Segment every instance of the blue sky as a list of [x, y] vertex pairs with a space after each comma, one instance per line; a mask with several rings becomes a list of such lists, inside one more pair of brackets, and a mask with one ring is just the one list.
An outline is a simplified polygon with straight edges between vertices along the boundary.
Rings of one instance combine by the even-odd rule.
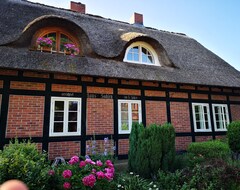
[[[166, 31], [183, 33], [193, 38], [226, 61], [231, 65], [240, 71], [240, 13], [239, 9], [240, 5], [240, 0], [233, 0], [229, 1], [223, 0], [144, 0], [80, 0], [80, 2], [86, 4], [86, 12], [90, 14], [102, 16], [103, 17], [121, 21], [128, 22], [134, 11], [144, 15], [144, 25]], [[62, 8], [68, 9], [70, 6], [70, 0], [31, 0], [31, 1]]]

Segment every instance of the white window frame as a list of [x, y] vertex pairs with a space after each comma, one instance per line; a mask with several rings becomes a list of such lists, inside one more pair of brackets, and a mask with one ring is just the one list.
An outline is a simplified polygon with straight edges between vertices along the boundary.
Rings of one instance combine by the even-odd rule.
[[[230, 122], [229, 120], [229, 116], [228, 107], [226, 104], [212, 104], [212, 108], [213, 112], [214, 123], [215, 131], [227, 131], [227, 126]], [[222, 129], [217, 129], [216, 115], [215, 110], [214, 108], [216, 107], [221, 107], [221, 115], [224, 128]], [[226, 121], [225, 119], [222, 114], [223, 114], [223, 107], [225, 107], [226, 111]], [[227, 121], [227, 125], [226, 124]]]
[[[153, 48], [152, 46], [145, 42], [139, 41], [141, 42], [135, 42], [130, 45], [126, 50], [124, 58], [124, 60], [122, 61], [127, 62], [141, 64], [156, 66], [160, 66], [160, 64], [157, 53], [156, 52]], [[139, 61], [128, 60], [127, 57], [128, 54], [130, 50], [134, 47], [136, 47], [136, 45], [139, 49]], [[142, 62], [142, 48], [144, 48], [152, 55], [153, 63], [148, 63]]]
[[[50, 119], [50, 123], [49, 136], [74, 136], [81, 135], [81, 98], [63, 97], [52, 97], [51, 100], [51, 108]], [[64, 103], [64, 119], [63, 128], [63, 132], [54, 132], [54, 116], [55, 102], [58, 101], [63, 101]], [[77, 131], [75, 132], [68, 132], [68, 102], [70, 101], [76, 101], [78, 102], [77, 119]]]
[[[209, 104], [205, 103], [192, 103], [193, 119], [194, 124], [194, 128], [195, 132], [210, 132], [212, 131], [211, 122], [210, 113]], [[200, 110], [201, 109], [203, 112], [203, 107], [207, 107], [207, 111], [208, 123], [208, 128], [210, 129], [206, 129], [205, 116], [204, 118], [203, 116], [204, 122], [203, 121], [204, 127], [204, 129], [197, 129], [196, 116], [195, 110], [195, 106], [201, 106]], [[204, 112], [203, 115], [204, 116]]]
[[[118, 130], [119, 134], [130, 134], [132, 127], [132, 111], [131, 107], [132, 103], [134, 103], [138, 104], [139, 111], [138, 109], [139, 124], [140, 123], [142, 122], [142, 114], [141, 101], [139, 100], [118, 100]], [[121, 127], [121, 103], [128, 103], [128, 118], [129, 130], [122, 130]]]

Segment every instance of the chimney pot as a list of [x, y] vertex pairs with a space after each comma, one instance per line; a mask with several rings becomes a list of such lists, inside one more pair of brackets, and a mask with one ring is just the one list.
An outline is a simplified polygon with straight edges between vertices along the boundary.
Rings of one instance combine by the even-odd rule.
[[85, 4], [79, 3], [81, 2], [77, 2], [71, 1], [70, 8], [72, 11], [78, 12], [84, 14], [85, 14]]
[[143, 25], [143, 15], [138, 13], [134, 13], [131, 18], [130, 20], [130, 24]]

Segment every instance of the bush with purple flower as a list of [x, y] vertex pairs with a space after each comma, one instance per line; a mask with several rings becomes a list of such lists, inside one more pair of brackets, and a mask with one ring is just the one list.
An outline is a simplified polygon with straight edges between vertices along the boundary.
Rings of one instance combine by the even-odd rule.
[[72, 190], [77, 189], [81, 189], [85, 190], [89, 189], [97, 190], [106, 189], [112, 189], [111, 187], [114, 185], [113, 180], [115, 174], [115, 170], [114, 165], [111, 160], [107, 160], [106, 162], [101, 162], [103, 161], [99, 160], [94, 161], [87, 156], [85, 160], [80, 160], [79, 156], [73, 156], [68, 163], [69, 164], [61, 165], [56, 168], [56, 174], [60, 180], [61, 182], [61, 187], [58, 188], [61, 189], [68, 189]]
[[73, 44], [69, 43], [64, 45], [65, 51], [66, 52], [68, 52], [72, 55], [77, 55], [79, 53], [79, 49]]
[[39, 37], [36, 42], [38, 46], [43, 47], [52, 47], [53, 43], [53, 40], [51, 38], [45, 37]]

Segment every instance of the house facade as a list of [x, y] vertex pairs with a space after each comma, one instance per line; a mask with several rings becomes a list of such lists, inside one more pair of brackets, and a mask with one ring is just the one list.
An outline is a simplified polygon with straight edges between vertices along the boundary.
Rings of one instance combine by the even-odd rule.
[[[107, 19], [97, 16], [85, 14], [85, 5], [71, 1], [71, 10], [67, 10], [29, 2], [16, 0], [3, 0], [0, 9], [0, 100], [1, 107], [0, 118], [0, 146], [1, 150], [12, 138], [30, 139], [37, 144], [39, 149], [47, 151], [51, 160], [60, 155], [67, 159], [74, 155], [82, 155], [89, 154], [89, 149], [93, 144], [91, 139], [95, 139], [99, 150], [104, 148], [104, 138], [112, 139], [115, 153], [120, 158], [127, 158], [129, 143], [129, 136], [133, 122], [141, 122], [146, 126], [153, 123], [161, 124], [169, 122], [174, 125], [176, 133], [176, 147], [177, 151], [186, 150], [189, 143], [221, 138], [226, 135], [226, 127], [229, 122], [240, 119], [240, 73], [219, 57], [204, 47], [195, 40], [183, 34], [169, 32], [158, 30], [144, 26], [142, 15], [135, 13], [131, 24]], [[38, 38], [53, 38], [52, 50], [45, 52], [41, 50], [37, 43]], [[74, 44], [80, 51], [74, 56], [64, 54], [64, 47], [66, 43]]]

